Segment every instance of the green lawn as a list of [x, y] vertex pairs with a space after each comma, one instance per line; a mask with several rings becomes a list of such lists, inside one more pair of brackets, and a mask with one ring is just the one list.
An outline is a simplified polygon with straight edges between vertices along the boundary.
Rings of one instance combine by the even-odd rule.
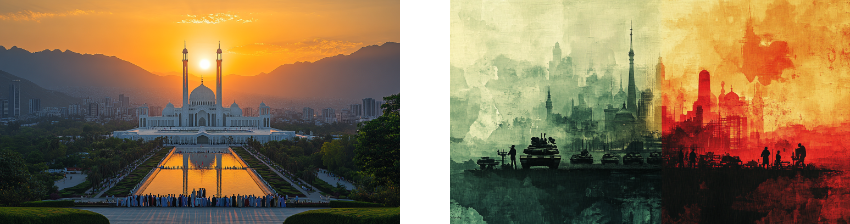
[[276, 173], [274, 172], [267, 166], [248, 153], [241, 147], [232, 147], [233, 151], [240, 157], [252, 168], [256, 170], [259, 175], [273, 187], [278, 194], [284, 194], [292, 197], [296, 196], [307, 197], [299, 191], [288, 182], [282, 178]]
[[108, 224], [109, 220], [104, 216], [94, 212], [69, 208], [55, 208], [33, 207], [0, 207], [0, 223], [17, 223], [40, 224], [55, 224], [59, 223], [76, 224]]
[[113, 195], [123, 197], [129, 194], [132, 189], [156, 166], [157, 166], [160, 161], [170, 152], [173, 147], [168, 147], [161, 149], [153, 156], [133, 171], [113, 187], [109, 191], [105, 192], [103, 196], [109, 196]]
[[286, 219], [282, 224], [332, 223], [365, 224], [389, 224], [400, 223], [400, 207], [394, 207], [392, 208], [337, 208], [313, 210], [299, 213], [291, 216]]

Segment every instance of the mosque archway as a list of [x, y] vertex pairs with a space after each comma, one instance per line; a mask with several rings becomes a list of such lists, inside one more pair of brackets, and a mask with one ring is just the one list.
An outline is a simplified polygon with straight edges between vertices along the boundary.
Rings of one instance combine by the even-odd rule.
[[200, 118], [199, 118], [198, 122], [198, 126], [206, 126], [206, 119], [202, 117]]

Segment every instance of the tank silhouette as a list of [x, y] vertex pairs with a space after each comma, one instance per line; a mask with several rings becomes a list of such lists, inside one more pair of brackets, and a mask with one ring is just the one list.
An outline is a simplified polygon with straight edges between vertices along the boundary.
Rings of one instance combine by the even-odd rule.
[[644, 142], [638, 141], [633, 141], [629, 143], [625, 150], [627, 153], [623, 158], [623, 163], [624, 165], [631, 164], [635, 164], [640, 165], [644, 163], [643, 156], [639, 153], [644, 150], [643, 143]]
[[486, 157], [481, 157], [481, 159], [478, 159], [476, 163], [479, 165], [481, 170], [490, 169], [491, 169], [497, 165], [498, 165], [498, 163], [494, 158]]
[[652, 152], [654, 153], [650, 153], [649, 157], [647, 158], [647, 162], [648, 164], [657, 165], [661, 165], [661, 164], [663, 160], [662, 156], [660, 152]]
[[632, 164], [640, 165], [644, 163], [642, 155], [638, 152], [628, 152], [623, 158], [623, 165]]
[[731, 156], [727, 154], [721, 157], [720, 166], [726, 168], [741, 168], [742, 166], [742, 161], [741, 161], [739, 156]]
[[592, 164], [593, 162], [593, 156], [589, 153], [587, 148], [585, 146], [584, 142], [582, 142], [582, 149], [581, 153], [572, 155], [570, 159], [570, 163], [573, 164]]
[[540, 137], [531, 137], [531, 143], [527, 148], [523, 150], [524, 155], [520, 155], [519, 161], [524, 170], [534, 166], [546, 166], [552, 169], [557, 169], [560, 163], [561, 159], [558, 148], [555, 144], [555, 139], [550, 137], [547, 139], [543, 133]]
[[608, 153], [607, 153], [603, 155], [601, 162], [603, 165], [606, 164], [613, 164], [618, 165], [620, 162], [620, 157], [616, 155]]

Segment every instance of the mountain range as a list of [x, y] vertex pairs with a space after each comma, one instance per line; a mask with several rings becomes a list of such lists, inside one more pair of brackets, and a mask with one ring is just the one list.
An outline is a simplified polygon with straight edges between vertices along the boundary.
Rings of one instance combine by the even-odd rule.
[[[238, 101], [242, 105], [253, 106], [263, 100], [272, 107], [283, 107], [285, 102], [325, 99], [341, 99], [352, 100], [370, 97], [379, 98], [400, 92], [400, 43], [387, 42], [381, 45], [366, 46], [348, 55], [339, 55], [328, 57], [312, 62], [300, 62], [282, 65], [269, 72], [256, 75], [238, 75], [230, 74], [223, 77], [224, 102]], [[116, 98], [121, 93], [128, 95], [133, 103], [147, 103], [153, 105], [164, 105], [170, 101], [177, 107], [181, 106], [181, 77], [177, 75], [157, 75], [128, 61], [116, 57], [99, 54], [82, 54], [71, 51], [49, 50], [32, 52], [16, 47], [6, 48], [0, 45], [0, 70], [13, 74], [19, 79], [25, 80], [48, 90], [63, 92], [67, 96], [80, 98], [89, 97], [95, 98], [106, 97]], [[190, 76], [189, 91], [200, 85], [198, 76]], [[0, 87], [0, 98], [6, 98], [8, 85], [4, 88]], [[215, 91], [214, 79], [204, 85]], [[180, 62], [175, 62], [175, 67], [180, 68]]]

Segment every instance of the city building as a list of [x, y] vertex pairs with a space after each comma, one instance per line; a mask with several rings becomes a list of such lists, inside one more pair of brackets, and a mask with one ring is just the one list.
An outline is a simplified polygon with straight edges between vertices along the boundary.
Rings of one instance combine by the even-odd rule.
[[41, 109], [40, 99], [30, 99], [29, 102], [29, 114], [37, 114]]
[[158, 137], [166, 137], [169, 144], [229, 144], [245, 142], [249, 138], [262, 142], [295, 138], [295, 133], [291, 131], [284, 131], [271, 128], [270, 108], [263, 103], [259, 105], [258, 116], [243, 116], [243, 112], [235, 101], [227, 108], [222, 103], [222, 49], [217, 49], [216, 86], [218, 95], [205, 85], [202, 78], [201, 84], [192, 91], [190, 96], [188, 89], [188, 51], [184, 46], [182, 63], [183, 67], [183, 104], [178, 108], [169, 102], [162, 111], [162, 116], [152, 116], [146, 103], [137, 109], [138, 119], [138, 128], [130, 130], [113, 132], [117, 138], [153, 140]]
[[326, 109], [322, 109], [322, 121], [326, 123], [333, 123], [337, 121], [336, 118], [336, 114], [334, 109], [332, 108], [324, 108]]
[[20, 80], [12, 80], [12, 84], [10, 84], [9, 91], [10, 91], [9, 98], [9, 117], [13, 117], [16, 118], [20, 116], [20, 88], [19, 86]]
[[312, 108], [308, 107], [304, 107], [302, 111], [302, 120], [308, 121], [312, 121], [314, 117], [314, 111]]

